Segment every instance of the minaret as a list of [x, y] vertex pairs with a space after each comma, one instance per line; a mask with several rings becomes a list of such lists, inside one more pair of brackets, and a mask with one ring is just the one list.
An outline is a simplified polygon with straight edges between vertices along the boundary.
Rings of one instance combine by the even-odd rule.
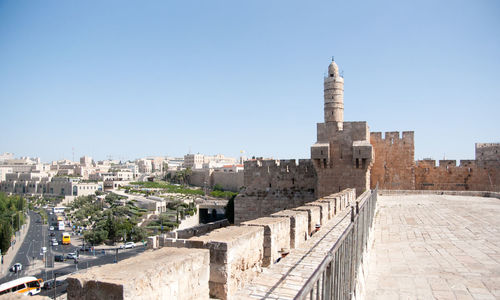
[[325, 123], [329, 123], [332, 122], [336, 123], [338, 132], [343, 130], [343, 115], [344, 105], [343, 100], [344, 80], [339, 74], [338, 67], [336, 63], [332, 61], [328, 68], [328, 76], [324, 80], [324, 105]]

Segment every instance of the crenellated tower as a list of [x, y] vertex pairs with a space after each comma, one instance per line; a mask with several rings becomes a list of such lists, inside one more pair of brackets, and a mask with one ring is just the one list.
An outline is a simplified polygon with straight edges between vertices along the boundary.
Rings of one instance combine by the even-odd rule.
[[340, 76], [337, 64], [333, 60], [328, 68], [328, 75], [324, 79], [324, 117], [325, 123], [332, 122], [336, 124], [337, 130], [342, 131], [343, 129], [344, 115], [343, 117], [344, 109], [343, 97], [344, 89], [344, 79]]
[[339, 73], [338, 65], [332, 60], [328, 68], [328, 74], [324, 79], [324, 123], [317, 123], [317, 141], [311, 148], [311, 157], [318, 177], [317, 182], [316, 195], [320, 197], [341, 191], [346, 188], [355, 188], [358, 195], [370, 188], [370, 171], [374, 158], [374, 154], [370, 139], [370, 131], [366, 122], [344, 122], [343, 114], [344, 110], [343, 94], [344, 86], [344, 80]]

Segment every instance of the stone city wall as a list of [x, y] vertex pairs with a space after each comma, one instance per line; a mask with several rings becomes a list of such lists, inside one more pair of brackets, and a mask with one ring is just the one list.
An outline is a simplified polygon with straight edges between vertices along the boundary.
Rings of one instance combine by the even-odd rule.
[[213, 172], [212, 175], [213, 179], [212, 180], [213, 185], [217, 184], [223, 187], [223, 189], [228, 191], [239, 192], [244, 185], [244, 171], [238, 172]]
[[74, 274], [67, 278], [68, 286], [68, 300], [91, 299], [207, 299], [209, 295], [208, 280], [210, 271], [209, 266], [210, 260], [209, 251], [204, 249], [186, 249], [164, 248], [153, 251], [148, 251], [138, 256], [123, 260], [115, 264], [111, 264], [90, 268], [84, 273]]
[[414, 156], [414, 131], [407, 131], [402, 133], [402, 138], [399, 132], [386, 132], [384, 139], [381, 132], [372, 132], [370, 136], [370, 141], [373, 147], [375, 154], [375, 159], [371, 171], [371, 188], [374, 189], [378, 184], [380, 189], [414, 189], [415, 183], [414, 169], [415, 165]]
[[458, 166], [456, 160], [440, 160], [436, 167], [436, 160], [424, 160], [414, 161], [414, 132], [403, 132], [401, 138], [399, 132], [385, 132], [385, 139], [380, 132], [371, 132], [371, 140], [375, 153], [375, 160], [371, 172], [371, 189], [378, 185], [380, 189], [405, 190], [438, 190], [477, 191], [500, 191], [500, 143], [476, 143], [476, 160], [461, 160]]
[[227, 219], [222, 220], [213, 222], [205, 224], [200, 224], [196, 226], [189, 228], [179, 230], [172, 231], [165, 234], [166, 238], [175, 238], [186, 239], [190, 238], [194, 236], [200, 236], [208, 233], [216, 229], [229, 226], [229, 223]]
[[193, 237], [187, 240], [166, 238], [164, 242], [165, 247], [192, 248], [201, 248], [210, 250], [210, 276], [209, 280], [210, 296], [222, 299], [227, 299], [241, 287], [255, 277], [261, 270], [263, 260], [264, 228], [255, 226], [230, 226], [213, 231], [206, 235], [198, 237]]
[[290, 246], [290, 218], [283, 218], [264, 217], [240, 223], [245, 226], [256, 226], [264, 228], [264, 236], [263, 247], [264, 253], [262, 266], [267, 267], [275, 262], [281, 255], [279, 251], [285, 248], [288, 249]]
[[500, 156], [500, 143], [476, 143], [475, 146], [475, 158], [479, 161], [498, 160]]
[[212, 169], [193, 169], [189, 178], [189, 184], [200, 187], [212, 187], [217, 184], [221, 186], [225, 190], [237, 192], [244, 186], [244, 172], [223, 172], [215, 171]]
[[[367, 191], [356, 199], [349, 196], [343, 197], [342, 201], [349, 200], [348, 206], [343, 203], [338, 206], [344, 208], [342, 211], [338, 210], [336, 214], [318, 231], [305, 243], [295, 249], [291, 250], [289, 254], [278, 263], [264, 269], [261, 274], [234, 295], [233, 299], [308, 299], [308, 294], [301, 298], [299, 294], [306, 285], [312, 286], [310, 280], [313, 274], [318, 274], [318, 270], [332, 254], [335, 248], [339, 254], [338, 259], [331, 262], [339, 264], [334, 266], [333, 271], [327, 273], [335, 273], [334, 281], [343, 286], [347, 286], [349, 276], [344, 276], [344, 281], [338, 281], [342, 277], [337, 274], [345, 274], [345, 270], [350, 269], [345, 262], [356, 262], [352, 257], [359, 245], [350, 244], [348, 241], [358, 240], [360, 248], [366, 242], [359, 236], [355, 239], [344, 238], [339, 245], [342, 235], [348, 236], [350, 232], [357, 232], [357, 225], [351, 227], [351, 210], [356, 217], [356, 210], [349, 207], [359, 200], [360, 213], [363, 213], [363, 206], [367, 203], [367, 197], [371, 197], [371, 192]], [[322, 274], [315, 278], [320, 281], [313, 289], [313, 295], [316, 295], [316, 286], [327, 287], [321, 282]], [[368, 219], [364, 216], [355, 218], [355, 222]], [[374, 206], [373, 200], [369, 202], [373, 210]], [[324, 198], [333, 199], [334, 195]], [[341, 268], [341, 263], [346, 268]], [[329, 287], [334, 289], [334, 284]], [[348, 291], [345, 295], [349, 295]]]
[[306, 204], [305, 206], [310, 206], [319, 207], [320, 209], [320, 213], [319, 220], [318, 224], [322, 225], [326, 223], [329, 220], [330, 216], [329, 208], [329, 204], [328, 202], [314, 201]]
[[200, 187], [208, 187], [212, 186], [211, 177], [212, 172], [213, 174], [213, 170], [209, 169], [194, 169], [192, 170], [188, 180], [189, 184]]
[[369, 142], [370, 136], [369, 128], [366, 122], [343, 122], [343, 130], [339, 131], [335, 123], [327, 122], [317, 124], [317, 143], [311, 147], [311, 157], [313, 161], [317, 175], [316, 196], [322, 197], [339, 192], [347, 188], [355, 188], [359, 195], [370, 188], [370, 171], [373, 161], [373, 151], [372, 146]]
[[477, 160], [462, 160], [457, 167], [456, 160], [440, 160], [437, 167], [434, 160], [422, 160], [417, 162], [415, 169], [415, 189], [420, 190], [433, 190], [484, 191], [500, 191], [500, 161], [485, 161], [481, 162], [482, 166], [479, 166]]
[[[356, 191], [350, 189], [321, 199], [321, 204], [316, 206], [305, 206], [294, 211], [288, 210], [275, 213], [271, 216], [247, 222], [241, 226], [230, 226], [215, 230], [205, 235], [193, 237], [188, 239], [174, 238], [168, 235], [148, 237], [148, 249], [154, 249], [132, 258], [124, 260], [116, 264], [90, 268], [87, 273], [72, 275], [69, 280], [68, 294], [74, 299], [130, 299], [134, 298], [157, 299], [204, 299], [210, 296], [222, 299], [232, 299], [235, 293], [262, 272], [263, 265], [274, 266], [282, 248], [289, 248], [292, 254], [296, 248], [305, 246], [312, 233], [314, 236], [318, 231], [309, 231], [310, 227], [321, 222], [321, 209], [325, 208], [325, 215], [330, 217], [332, 207], [335, 213], [330, 219], [337, 218], [344, 210], [345, 202], [353, 198]], [[195, 233], [195, 231], [182, 230], [187, 236]], [[324, 224], [319, 232], [326, 231]]]
[[290, 249], [296, 248], [303, 244], [309, 237], [308, 228], [309, 221], [308, 220], [308, 213], [305, 211], [284, 210], [270, 215], [271, 217], [280, 218], [285, 218], [290, 220]]
[[320, 207], [316, 206], [301, 206], [296, 208], [292, 210], [299, 211], [303, 211], [307, 212], [308, 216], [308, 234], [311, 235], [315, 230], [315, 226], [321, 222], [320, 219], [321, 214], [320, 211]]
[[293, 160], [259, 160], [245, 161], [244, 183], [245, 188], [236, 198], [234, 202], [235, 220], [235, 224], [269, 215], [279, 211], [296, 207], [315, 200], [316, 174], [311, 160], [299, 160], [298, 164]]

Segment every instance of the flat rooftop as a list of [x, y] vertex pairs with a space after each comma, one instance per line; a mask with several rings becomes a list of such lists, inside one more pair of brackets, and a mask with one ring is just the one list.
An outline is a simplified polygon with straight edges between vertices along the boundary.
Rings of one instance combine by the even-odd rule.
[[366, 299], [500, 299], [500, 199], [492, 198], [440, 195], [398, 195], [398, 196], [378, 196], [378, 209], [374, 221], [374, 240], [368, 262], [368, 273], [366, 285]]

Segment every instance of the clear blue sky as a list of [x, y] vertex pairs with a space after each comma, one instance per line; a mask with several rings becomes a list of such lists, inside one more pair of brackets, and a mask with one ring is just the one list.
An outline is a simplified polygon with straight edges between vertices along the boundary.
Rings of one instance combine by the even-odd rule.
[[187, 152], [238, 156], [241, 149], [248, 155], [282, 158], [309, 158], [309, 148], [316, 140], [316, 123], [323, 121], [323, 75], [333, 55], [345, 75], [345, 121], [368, 121], [371, 131], [415, 131], [415, 158], [473, 159], [475, 142], [500, 142], [500, 1], [495, 1], [175, 1], [8, 1], [0, 0], [0, 152], [12, 152], [19, 156], [38, 156], [47, 161], [72, 157], [72, 146], [76, 157], [86, 154], [100, 160], [107, 157], [131, 159], [149, 155], [183, 155]]

